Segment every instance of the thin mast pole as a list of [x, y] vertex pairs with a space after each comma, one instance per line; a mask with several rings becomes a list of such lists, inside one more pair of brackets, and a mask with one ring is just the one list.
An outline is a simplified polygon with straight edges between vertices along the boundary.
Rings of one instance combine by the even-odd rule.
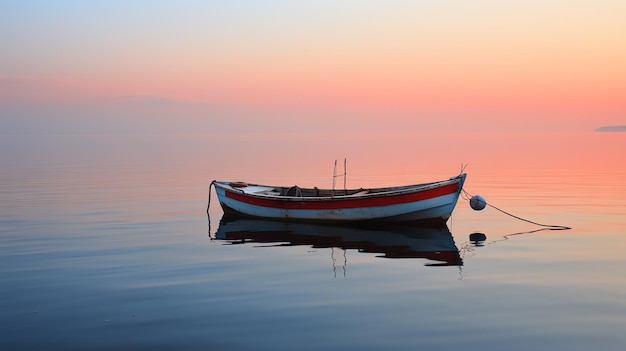
[[335, 185], [336, 179], [336, 174], [337, 160], [335, 160], [333, 174], [332, 192], [334, 194]]
[[344, 193], [346, 193], [347, 195], [346, 180], [347, 175], [346, 166], [347, 158], [344, 158], [344, 176], [343, 174], [344, 182]]

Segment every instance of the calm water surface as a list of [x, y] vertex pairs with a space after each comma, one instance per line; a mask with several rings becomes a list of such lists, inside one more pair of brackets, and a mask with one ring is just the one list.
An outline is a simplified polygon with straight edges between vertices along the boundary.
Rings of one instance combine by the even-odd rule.
[[[417, 350], [554, 350], [621, 350], [626, 343], [626, 200], [625, 133], [535, 134], [503, 135], [407, 134], [385, 135], [177, 135], [3, 136], [0, 147], [0, 350], [147, 349], [264, 350]], [[330, 187], [334, 159], [348, 158], [348, 185], [352, 187], [402, 184], [446, 178], [459, 173], [461, 163], [468, 163], [466, 191], [484, 196], [495, 206], [535, 222], [573, 227], [565, 231], [533, 231], [541, 228], [505, 215], [491, 208], [475, 213], [463, 199], [446, 227], [435, 230], [411, 226], [372, 228], [340, 228], [253, 221], [224, 222], [214, 193], [209, 222], [206, 217], [207, 185], [214, 179]], [[470, 233], [484, 233], [488, 239], [481, 243], [470, 242]]]

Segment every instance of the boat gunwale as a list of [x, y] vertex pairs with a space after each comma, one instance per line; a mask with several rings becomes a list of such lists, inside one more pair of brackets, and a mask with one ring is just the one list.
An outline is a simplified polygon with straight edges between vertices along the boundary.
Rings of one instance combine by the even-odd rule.
[[[276, 194], [270, 194], [262, 192], [247, 192], [242, 189], [249, 187], [264, 187], [270, 189], [290, 188], [285, 186], [277, 186], [249, 183], [245, 183], [247, 186], [243, 188], [229, 186], [233, 182], [227, 181], [214, 181], [215, 185], [226, 191], [236, 193], [250, 197], [266, 199], [289, 201], [333, 201], [348, 200], [395, 196], [419, 192], [441, 187], [456, 183], [461, 183], [466, 175], [463, 173], [446, 180], [424, 183], [405, 185], [392, 187], [344, 189], [344, 190], [350, 192], [356, 192], [356, 194], [337, 194], [321, 196], [291, 196]], [[316, 188], [301, 188], [299, 189], [314, 191]], [[331, 192], [334, 190], [328, 189], [317, 189], [320, 191], [326, 191]], [[334, 192], [343, 192], [343, 189], [335, 189]], [[368, 191], [362, 195], [357, 193], [361, 191]]]

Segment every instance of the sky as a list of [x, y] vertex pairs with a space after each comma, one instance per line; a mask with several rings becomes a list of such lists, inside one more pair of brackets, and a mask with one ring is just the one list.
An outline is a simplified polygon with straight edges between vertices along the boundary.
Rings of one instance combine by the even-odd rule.
[[602, 126], [626, 125], [626, 1], [560, 1], [552, 0], [502, 1], [401, 0], [229, 1], [42, 1], [0, 0], [0, 133], [199, 133], [244, 132], [413, 131], [439, 132], [590, 131]]

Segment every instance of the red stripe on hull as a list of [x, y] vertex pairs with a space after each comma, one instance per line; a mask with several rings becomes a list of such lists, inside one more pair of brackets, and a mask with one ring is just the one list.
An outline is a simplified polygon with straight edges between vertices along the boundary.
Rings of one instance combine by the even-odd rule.
[[430, 199], [445, 195], [452, 194], [458, 191], [458, 183], [454, 183], [432, 189], [424, 190], [412, 193], [389, 196], [372, 197], [359, 199], [341, 199], [335, 198], [331, 200], [306, 200], [306, 201], [295, 199], [270, 199], [258, 197], [230, 191], [226, 191], [226, 197], [242, 202], [258, 206], [285, 209], [301, 209], [310, 210], [333, 209], [360, 208], [367, 207], [384, 206], [408, 203]]

